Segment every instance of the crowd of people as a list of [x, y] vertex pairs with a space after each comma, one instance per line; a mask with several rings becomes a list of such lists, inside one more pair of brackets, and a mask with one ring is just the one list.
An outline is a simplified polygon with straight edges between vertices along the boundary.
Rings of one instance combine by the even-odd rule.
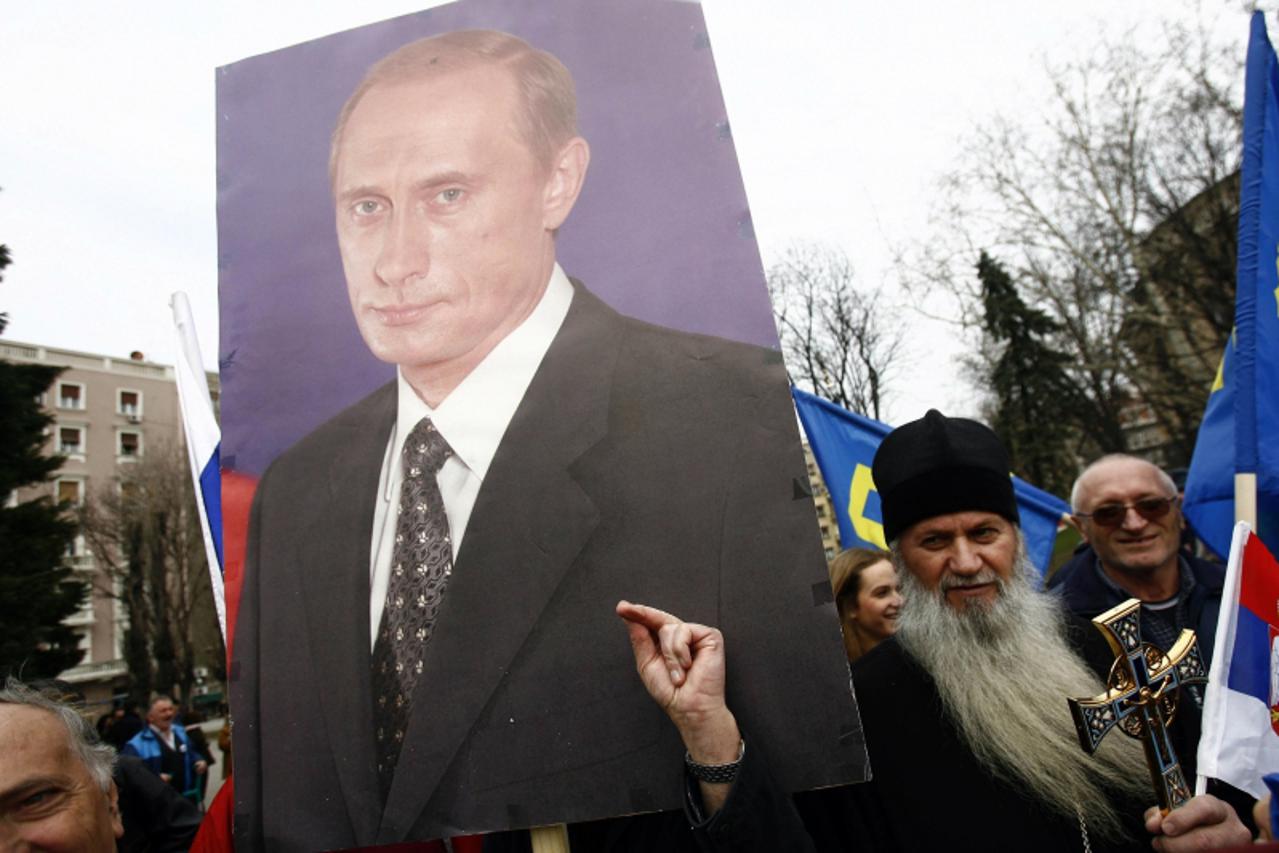
[[[1063, 699], [1098, 693], [1113, 660], [1099, 634], [1086, 624], [1097, 612], [1132, 596], [1142, 601], [1142, 626], [1149, 641], [1166, 652], [1184, 627], [1198, 630], [1204, 656], [1210, 658], [1223, 569], [1183, 551], [1176, 488], [1158, 467], [1128, 456], [1106, 456], [1083, 469], [1072, 495], [1073, 518], [1084, 544], [1043, 589], [1026, 555], [1004, 447], [984, 425], [932, 412], [887, 437], [874, 462], [890, 551], [848, 550], [832, 561], [831, 576], [874, 775], [867, 784], [790, 795], [776, 786], [768, 771], [769, 746], [740, 731], [725, 699], [726, 651], [719, 631], [643, 605], [620, 603], [642, 681], [676, 726], [686, 747], [686, 815], [606, 820], [587, 836], [606, 849], [817, 850], [1041, 849], [1050, 850], [1185, 850], [1246, 843], [1254, 833], [1251, 797], [1222, 787], [1164, 815], [1154, 801], [1140, 745], [1114, 736], [1092, 757], [1080, 750]], [[177, 721], [173, 700], [159, 695], [136, 723], [124, 707], [99, 722], [100, 735], [71, 707], [12, 681], [0, 693], [0, 847], [93, 850], [186, 850], [202, 816], [190, 797], [211, 756]], [[1202, 695], [1185, 694], [1172, 731], [1187, 778], [1193, 775]], [[520, 849], [506, 836], [493, 836], [485, 850]]]
[[[1197, 630], [1209, 661], [1224, 570], [1182, 551], [1177, 491], [1169, 477], [1149, 462], [1118, 454], [1101, 458], [1082, 471], [1072, 493], [1072, 519], [1085, 543], [1044, 593], [1025, 553], [1006, 452], [992, 431], [975, 422], [932, 413], [889, 434], [879, 449], [873, 467], [891, 559], [905, 598], [888, 640], [866, 635], [863, 594], [873, 596], [877, 585], [865, 583], [870, 557], [842, 554], [832, 568], [873, 777], [867, 784], [787, 796], [772, 784], [767, 769], [768, 746], [740, 732], [725, 701], [726, 651], [718, 630], [637, 605], [624, 605], [639, 672], [654, 699], [667, 711], [688, 749], [688, 819], [705, 848], [720, 850], [933, 850], [937, 849], [1190, 850], [1244, 844], [1253, 834], [1252, 798], [1223, 786], [1165, 814], [1155, 803], [1142, 748], [1135, 740], [1111, 737], [1093, 757], [1082, 751], [1064, 699], [1097, 694], [1108, 675], [1114, 656], [1088, 621], [1117, 602], [1137, 597], [1149, 642], [1166, 652], [1184, 627]], [[1186, 778], [1193, 778], [1202, 696], [1187, 690], [1171, 731]], [[884, 599], [896, 595], [891, 584], [880, 589]]]
[[[769, 746], [739, 731], [723, 689], [730, 676], [720, 632], [640, 604], [620, 603], [642, 681], [676, 726], [687, 748], [685, 816], [607, 820], [589, 836], [617, 850], [669, 849], [752, 850], [848, 850], [1015, 849], [1069, 850], [1204, 849], [1249, 841], [1254, 832], [1252, 798], [1223, 786], [1164, 815], [1150, 805], [1154, 801], [1140, 745], [1114, 736], [1092, 757], [1080, 750], [1063, 699], [1098, 693], [1114, 658], [1087, 620], [1122, 600], [1138, 598], [1146, 639], [1166, 652], [1184, 628], [1196, 629], [1205, 659], [1211, 660], [1223, 569], [1184, 550], [1176, 486], [1158, 467], [1130, 456], [1107, 455], [1082, 470], [1071, 496], [1073, 518], [1084, 543], [1050, 579], [1046, 593], [1025, 552], [1005, 451], [993, 433], [978, 423], [933, 413], [890, 434], [874, 460], [889, 551], [853, 549], [836, 556], [829, 569], [874, 776], [867, 784], [798, 794], [779, 791], [768, 771]], [[0, 693], [0, 845], [5, 849], [186, 850], [200, 824], [200, 780], [211, 762], [208, 746], [177, 722], [177, 707], [167, 695], [154, 697], [143, 720], [122, 705], [92, 726], [70, 706], [12, 681]], [[1186, 777], [1193, 775], [1203, 695], [1188, 690], [1171, 730]], [[484, 850], [514, 849], [508, 837], [494, 836]]]

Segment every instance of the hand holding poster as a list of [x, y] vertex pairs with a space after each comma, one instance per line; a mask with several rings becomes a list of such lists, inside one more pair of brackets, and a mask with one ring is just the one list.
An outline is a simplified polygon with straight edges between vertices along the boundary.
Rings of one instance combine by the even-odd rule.
[[225, 467], [259, 477], [249, 528], [232, 691], [237, 719], [237, 834], [245, 849], [311, 849], [374, 844], [679, 808], [682, 744], [640, 683], [614, 604], [625, 597], [721, 627], [736, 661], [728, 699], [787, 786], [800, 789], [861, 779], [864, 763], [812, 508], [755, 247], [699, 8], [661, 1], [617, 7], [577, 1], [528, 8], [506, 3], [461, 3], [222, 68], [219, 85]]

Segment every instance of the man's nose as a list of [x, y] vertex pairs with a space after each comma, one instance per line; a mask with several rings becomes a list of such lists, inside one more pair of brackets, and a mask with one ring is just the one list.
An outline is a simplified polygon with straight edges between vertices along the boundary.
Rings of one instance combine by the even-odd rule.
[[400, 286], [415, 278], [425, 276], [430, 270], [429, 232], [417, 219], [413, 209], [393, 211], [384, 234], [382, 245], [375, 267], [375, 273], [380, 281], [391, 286]]
[[981, 570], [983, 563], [977, 548], [962, 537], [955, 540], [950, 562], [950, 568], [952, 572], [964, 575], [974, 575]]
[[1148, 521], [1137, 510], [1135, 506], [1127, 506], [1124, 510], [1124, 515], [1122, 523], [1122, 527], [1126, 530], [1138, 530], [1147, 525]]

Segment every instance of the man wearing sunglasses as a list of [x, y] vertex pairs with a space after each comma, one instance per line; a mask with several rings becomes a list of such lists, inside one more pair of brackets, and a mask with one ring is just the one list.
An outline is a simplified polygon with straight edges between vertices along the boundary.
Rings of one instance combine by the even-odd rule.
[[1183, 525], [1176, 485], [1164, 471], [1143, 459], [1115, 453], [1092, 462], [1078, 477], [1071, 492], [1072, 520], [1088, 545], [1057, 573], [1066, 608], [1085, 621], [1130, 598], [1142, 600], [1142, 631], [1147, 640], [1167, 652], [1183, 628], [1195, 629], [1205, 661], [1211, 662], [1225, 569], [1180, 551], [1180, 538]]
[[[1102, 456], [1085, 468], [1076, 480], [1071, 493], [1072, 520], [1087, 544], [1057, 572], [1048, 587], [1057, 588], [1067, 609], [1083, 625], [1096, 616], [1132, 597], [1142, 601], [1141, 623], [1143, 638], [1166, 652], [1184, 628], [1195, 630], [1206, 665], [1211, 663], [1224, 581], [1224, 567], [1195, 557], [1181, 549], [1182, 518], [1177, 487], [1169, 475], [1148, 461], [1123, 454]], [[1201, 728], [1202, 688], [1186, 687], [1170, 732], [1188, 777], [1193, 775]], [[1208, 791], [1231, 804], [1241, 816], [1251, 813], [1251, 796], [1212, 779]], [[1096, 670], [1103, 667], [1111, 654], [1087, 627], [1083, 628], [1084, 653]]]

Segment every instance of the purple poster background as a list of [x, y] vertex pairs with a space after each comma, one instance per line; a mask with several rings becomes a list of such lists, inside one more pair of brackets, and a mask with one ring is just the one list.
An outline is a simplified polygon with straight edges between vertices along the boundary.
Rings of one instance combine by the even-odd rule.
[[554, 5], [492, 0], [466, 0], [244, 60], [217, 70], [217, 129], [223, 466], [256, 476], [284, 449], [339, 411], [393, 376], [393, 367], [370, 356], [351, 317], [336, 241], [327, 173], [329, 136], [341, 105], [372, 62], [410, 40], [450, 30], [485, 27], [510, 32], [558, 56], [573, 74], [578, 90], [580, 132], [591, 144], [592, 158], [582, 194], [558, 238], [558, 258], [564, 269], [619, 311], [657, 324], [776, 348], [776, 336], [744, 191], [700, 5], [672, 0], [558, 0]]

